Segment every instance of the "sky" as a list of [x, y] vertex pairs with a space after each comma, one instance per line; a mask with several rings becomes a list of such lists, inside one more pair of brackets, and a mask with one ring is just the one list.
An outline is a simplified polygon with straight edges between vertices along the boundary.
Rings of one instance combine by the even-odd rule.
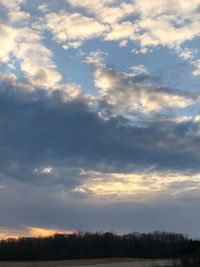
[[55, 232], [86, 231], [113, 231], [119, 233], [162, 231], [183, 233], [195, 238], [200, 238], [200, 90], [200, 0], [100, 0], [57, 0], [0, 0], [0, 188], [0, 238], [11, 236], [31, 236], [51, 234]]

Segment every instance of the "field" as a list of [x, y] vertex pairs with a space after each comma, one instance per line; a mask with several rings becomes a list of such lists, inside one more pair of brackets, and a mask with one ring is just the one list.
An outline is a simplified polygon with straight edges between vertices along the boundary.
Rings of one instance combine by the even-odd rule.
[[126, 259], [97, 259], [93, 260], [79, 260], [65, 261], [43, 262], [0, 262], [0, 267], [66, 267], [70, 266], [77, 267], [130, 267], [169, 267], [173, 266], [173, 264], [172, 260], [146, 260]]

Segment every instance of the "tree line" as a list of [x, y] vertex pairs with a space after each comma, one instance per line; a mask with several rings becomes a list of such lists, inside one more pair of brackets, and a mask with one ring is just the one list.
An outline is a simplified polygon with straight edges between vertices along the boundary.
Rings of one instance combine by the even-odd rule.
[[0, 243], [0, 261], [38, 261], [55, 260], [78, 259], [110, 258], [147, 258], [151, 259], [162, 258], [179, 258], [183, 255], [194, 255], [200, 250], [200, 241], [191, 239], [181, 234], [163, 232], [143, 233], [133, 233], [121, 235], [110, 232], [98, 232], [94, 233], [86, 232], [78, 232], [71, 234], [56, 234], [50, 237], [25, 238], [1, 240]]

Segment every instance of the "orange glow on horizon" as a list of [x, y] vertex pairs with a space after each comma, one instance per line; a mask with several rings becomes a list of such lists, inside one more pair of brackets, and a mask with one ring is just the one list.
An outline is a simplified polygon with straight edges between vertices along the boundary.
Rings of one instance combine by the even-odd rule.
[[63, 231], [56, 229], [40, 228], [34, 227], [27, 227], [26, 229], [19, 231], [21, 230], [4, 229], [0, 229], [0, 240], [5, 240], [10, 238], [15, 239], [17, 239], [21, 237], [47, 237], [52, 236], [57, 233], [62, 234], [71, 234], [76, 232], [77, 231], [67, 230], [61, 230]]
[[70, 234], [75, 232], [73, 231], [68, 230], [64, 231], [61, 231], [57, 229], [48, 229], [42, 228], [30, 227], [28, 228], [31, 234], [31, 236], [36, 237], [46, 237], [51, 236], [57, 233], [62, 234]]

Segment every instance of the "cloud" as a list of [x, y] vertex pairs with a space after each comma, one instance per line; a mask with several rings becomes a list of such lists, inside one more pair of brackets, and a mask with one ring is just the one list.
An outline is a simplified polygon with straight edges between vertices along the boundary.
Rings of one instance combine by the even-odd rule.
[[[47, 48], [42, 44], [40, 35], [38, 32], [31, 30], [27, 28], [23, 28], [18, 31], [18, 41], [16, 45], [16, 49], [14, 53], [16, 57], [21, 63], [21, 69], [26, 73], [29, 80], [34, 86], [38, 86], [51, 87], [57, 84], [62, 78], [61, 74], [56, 70], [56, 66], [53, 60], [53, 53]], [[30, 37], [25, 39], [24, 36]]]
[[[191, 230], [191, 220], [198, 221], [199, 217], [196, 211], [199, 207], [199, 203], [198, 198], [187, 198], [177, 199], [170, 197], [153, 201], [143, 202], [140, 198], [138, 201], [129, 199], [128, 201], [118, 201], [111, 203], [105, 199], [100, 201], [89, 201], [75, 194], [74, 198], [56, 199], [52, 191], [48, 191], [48, 186], [42, 190], [42, 195], [39, 187], [36, 188], [30, 187], [19, 187], [8, 197], [1, 195], [0, 213], [1, 217], [1, 228], [2, 232], [7, 229], [8, 235], [10, 229], [15, 229], [15, 235], [25, 235], [25, 230], [29, 227], [40, 228], [49, 230], [53, 229], [57, 229], [61, 231], [68, 229], [91, 231], [110, 230], [120, 233], [125, 232], [141, 231], [142, 232], [153, 231], [156, 229], [186, 233], [190, 233], [190, 236], [196, 237], [200, 234], [196, 222]], [[27, 191], [26, 200], [24, 197], [25, 189]], [[51, 197], [46, 199], [46, 196], [51, 193]], [[30, 236], [30, 231], [28, 235]]]
[[[195, 22], [191, 24], [186, 24], [180, 27], [175, 27], [173, 24], [174, 17], [172, 16], [162, 15], [162, 16], [155, 18], [157, 19], [148, 18], [143, 20], [139, 22], [141, 29], [145, 31], [145, 33], [141, 34], [138, 38], [140, 41], [142, 47], [151, 46], [158, 46], [160, 45], [167, 46], [170, 48], [177, 48], [187, 40], [191, 40], [196, 37], [200, 34], [198, 27], [198, 23]], [[167, 37], [170, 36], [170, 38]]]
[[121, 20], [125, 17], [132, 13], [134, 9], [133, 5], [122, 1], [105, 0], [100, 2], [96, 0], [91, 3], [91, 1], [86, 0], [79, 2], [81, 1], [75, 0], [68, 0], [68, 2], [71, 6], [85, 9], [88, 13], [93, 15], [99, 20], [103, 23], [110, 24], [110, 25], [117, 22]]
[[30, 14], [21, 10], [21, 5], [27, 2], [25, 1], [27, 0], [0, 0], [0, 4], [4, 6], [7, 10], [7, 14], [10, 22], [21, 22], [29, 18], [30, 16]]
[[54, 56], [52, 51], [46, 47], [43, 43], [43, 39], [42, 32], [32, 28], [33, 21], [30, 17], [28, 12], [21, 11], [21, 5], [26, 3], [26, 1], [13, 1], [1, 0], [1, 10], [3, 6], [5, 9], [4, 13], [8, 16], [0, 23], [0, 31], [1, 37], [2, 49], [0, 53], [0, 61], [5, 64], [12, 69], [12, 73], [20, 70], [33, 86], [43, 87], [47, 89], [52, 86], [57, 84], [61, 81], [62, 77], [58, 70], [53, 58]]
[[[139, 41], [142, 48], [150, 46], [157, 46], [162, 45], [171, 48], [177, 48], [186, 41], [191, 40], [199, 35], [200, 33], [198, 25], [199, 23], [200, 17], [198, 13], [198, 8], [200, 3], [198, 0], [194, 0], [189, 3], [184, 3], [180, 0], [173, 0], [169, 6], [165, 1], [155, 1], [151, 2], [138, 0], [134, 2], [130, 1], [126, 2], [104, 1], [100, 3], [96, 1], [91, 4], [88, 0], [83, 1], [70, 0], [67, 2], [74, 7], [82, 8], [92, 15], [103, 23], [110, 24], [110, 31], [104, 35], [104, 40], [119, 40], [117, 41], [126, 40]], [[133, 19], [128, 18], [133, 14]]]
[[118, 41], [130, 39], [135, 39], [136, 37], [135, 35], [137, 28], [134, 23], [130, 21], [120, 22], [123, 18], [125, 18], [130, 15], [134, 10], [133, 4], [120, 1], [117, 4], [116, 1], [93, 1], [93, 2], [85, 0], [83, 1], [69, 0], [68, 3], [74, 7], [80, 7], [87, 11], [91, 15], [98, 21], [109, 26], [102, 36], [104, 40], [111, 41]]
[[136, 32], [137, 34], [137, 25], [129, 21], [125, 21], [127, 22], [117, 23], [112, 25], [111, 30], [110, 32], [105, 35], [105, 40], [108, 41], [113, 41], [130, 40], [135, 40], [137, 37]]
[[2, 49], [0, 53], [0, 60], [4, 63], [11, 63], [14, 67], [17, 60], [20, 63], [21, 69], [29, 80], [34, 86], [38, 86], [51, 87], [60, 81], [62, 77], [58, 71], [56, 70], [56, 66], [52, 60], [53, 56], [52, 52], [41, 43], [41, 37], [39, 33], [28, 28], [16, 28], [1, 24], [0, 26], [2, 46], [6, 49]]
[[199, 0], [193, 0], [189, 3], [190, 2], [184, 2], [180, 0], [173, 0], [171, 1], [171, 5], [168, 5], [166, 1], [162, 0], [158, 2], [154, 0], [151, 3], [146, 0], [142, 1], [142, 2], [138, 0], [136, 1], [135, 2], [135, 8], [141, 15], [142, 13], [142, 17], [149, 17], [150, 14], [152, 18], [153, 17], [156, 17], [162, 14], [168, 13], [167, 14], [181, 15], [190, 17], [191, 15], [195, 15], [197, 11], [197, 9], [200, 3]]
[[109, 105], [113, 106], [116, 111], [124, 113], [129, 112], [134, 112], [138, 111], [144, 113], [158, 112], [165, 108], [184, 108], [190, 105], [193, 105], [197, 103], [198, 99], [196, 96], [179, 90], [175, 90], [165, 87], [161, 87], [155, 83], [151, 81], [151, 76], [147, 74], [140, 75], [115, 71], [111, 68], [97, 64], [97, 67], [94, 68], [94, 80], [95, 86], [99, 89], [100, 95]]
[[48, 3], [44, 3], [40, 5], [39, 4], [38, 8], [41, 12], [45, 13], [49, 12], [49, 7]]
[[90, 171], [82, 171], [81, 175], [83, 175], [87, 177], [82, 184], [75, 188], [73, 191], [84, 195], [94, 200], [99, 200], [112, 202], [112, 200], [116, 201], [120, 201], [124, 200], [128, 201], [130, 198], [132, 202], [133, 200], [138, 201], [138, 200], [146, 202], [151, 201], [156, 199], [160, 199], [168, 197], [174, 197], [179, 198], [187, 196], [189, 197], [199, 195], [200, 176], [199, 172], [194, 174], [181, 172], [161, 172], [157, 172], [153, 170], [154, 166], [150, 167], [152, 168], [147, 169], [143, 169], [142, 172], [124, 173], [110, 173]]
[[[180, 231], [180, 220], [186, 222], [181, 225], [181, 231], [187, 232], [189, 220], [196, 215], [199, 201], [191, 201], [191, 197], [199, 197], [199, 169], [200, 159], [199, 154], [200, 138], [197, 134], [199, 125], [198, 118], [191, 120], [168, 121], [164, 118], [152, 117], [151, 121], [143, 119], [139, 123], [133, 124], [119, 116], [112, 117], [106, 120], [99, 115], [97, 110], [91, 110], [83, 98], [74, 99], [67, 102], [57, 93], [49, 95], [36, 91], [28, 95], [20, 93], [19, 89], [15, 89], [16, 83], [1, 83], [0, 90], [0, 141], [1, 151], [4, 156], [0, 161], [0, 182], [1, 186], [0, 205], [1, 229], [18, 229], [22, 232], [30, 227], [50, 230], [55, 229], [62, 231], [66, 229], [100, 230], [129, 231], [137, 230], [142, 231], [149, 231], [157, 229]], [[194, 228], [190, 233], [199, 233], [199, 229]], [[151, 215], [153, 220], [149, 221]]]
[[[189, 3], [184, 3], [180, 0], [173, 0], [170, 5], [167, 5], [166, 1], [154, 1], [150, 3], [146, 0], [141, 2], [139, 0], [135, 2], [135, 9], [136, 13], [140, 16], [138, 23], [139, 28], [144, 32], [139, 35], [139, 39], [142, 47], [147, 46], [153, 46], [162, 45], [170, 47], [178, 47], [186, 41], [194, 38], [199, 35], [198, 22], [200, 18], [198, 13], [198, 9], [200, 2], [197, 0], [195, 0]], [[171, 38], [167, 38], [168, 35]]]
[[193, 73], [194, 76], [200, 76], [200, 60], [197, 60], [192, 62], [194, 68]]
[[105, 56], [109, 55], [108, 54], [98, 49], [97, 50], [89, 53], [82, 61], [82, 62], [87, 64], [90, 65], [94, 66], [99, 67], [99, 68], [104, 67], [104, 60]]
[[[190, 51], [190, 55], [179, 48], [185, 41], [190, 40], [199, 35], [199, 31], [198, 22], [199, 18], [198, 11], [199, 1], [194, 0], [192, 5], [184, 4], [178, 0], [174, 0], [169, 8], [164, 1], [151, 3], [136, 1], [133, 3], [129, 1], [124, 2], [108, 1], [98, 2], [69, 0], [68, 3], [72, 8], [70, 12], [62, 10], [58, 13], [46, 10], [43, 18], [38, 18], [37, 22], [28, 15], [30, 13], [22, 11], [22, 4], [26, 5], [26, 1], [14, 1], [10, 2], [2, 0], [1, 3], [6, 9], [10, 19], [1, 24], [0, 28], [2, 41], [5, 45], [0, 54], [0, 61], [8, 63], [14, 67], [16, 63], [20, 63], [21, 69], [32, 84], [39, 87], [50, 88], [62, 81], [62, 76], [59, 72], [56, 65], [53, 52], [43, 44], [44, 33], [43, 29], [48, 29], [52, 33], [54, 40], [60, 44], [66, 49], [70, 47], [77, 48], [81, 46], [86, 40], [90, 40], [98, 37], [108, 41], [118, 41], [120, 46], [125, 46], [129, 40], [140, 43], [141, 52], [151, 46], [157, 46], [161, 45], [173, 48], [179, 53], [181, 58], [190, 59], [194, 51]], [[198, 75], [198, 71], [194, 71], [194, 75]], [[79, 7], [79, 12], [75, 9]], [[16, 21], [21, 22], [16, 25]], [[29, 36], [29, 38], [24, 38], [24, 36]], [[171, 38], [165, 37], [170, 35]]]
[[[48, 13], [46, 16], [48, 29], [52, 32], [54, 38], [58, 43], [63, 44], [65, 48], [70, 47], [74, 47], [76, 48], [83, 44], [84, 41], [98, 37], [104, 38], [106, 40], [118, 40], [135, 39], [135, 33], [136, 29], [133, 23], [128, 21], [126, 22], [119, 23], [122, 19], [129, 15], [133, 12], [133, 4], [126, 3], [122, 2], [116, 5], [115, 1], [96, 1], [91, 2], [86, 0], [82, 1], [70, 0], [68, 2], [72, 7], [77, 8], [81, 8], [86, 11], [86, 15], [84, 15], [84, 12], [78, 13], [76, 11], [70, 13], [68, 12], [61, 11], [60, 14], [54, 13]], [[115, 6], [111, 5], [115, 3]], [[82, 25], [85, 25], [84, 29]]]
[[107, 26], [103, 24], [100, 23], [94, 19], [86, 16], [84, 16], [79, 13], [73, 13], [71, 14], [67, 12], [61, 12], [60, 14], [54, 13], [50, 13], [46, 15], [47, 25], [48, 28], [52, 33], [56, 41], [61, 44], [65, 44], [73, 47], [77, 47], [81, 45], [85, 40], [92, 39], [98, 37], [100, 37], [106, 30], [107, 32]]
[[[162, 119], [158, 117], [153, 118], [149, 121], [144, 119], [133, 125], [122, 117], [116, 115], [106, 119], [99, 114], [100, 110], [92, 111], [86, 103], [87, 99], [80, 97], [64, 101], [61, 93], [57, 92], [51, 95], [40, 94], [40, 92], [35, 92], [27, 96], [22, 94], [19, 98], [19, 90], [12, 89], [12, 84], [5, 83], [1, 86], [0, 125], [2, 130], [1, 134], [2, 152], [4, 156], [0, 161], [2, 177], [4, 177], [26, 181], [42, 182], [34, 171], [34, 169], [43, 169], [49, 166], [56, 170], [58, 177], [66, 179], [66, 183], [70, 187], [80, 182], [79, 170], [82, 168], [89, 169], [93, 168], [100, 171], [101, 168], [116, 172], [125, 169], [130, 172], [136, 169], [155, 165], [157, 169], [177, 169], [198, 168], [199, 164], [198, 151], [199, 146], [198, 125], [198, 121], [183, 121], [179, 122]], [[59, 169], [65, 167], [72, 168], [77, 168], [75, 175], [76, 179], [68, 179], [69, 169], [60, 173]], [[53, 182], [54, 171], [52, 175], [47, 177], [45, 173], [40, 173], [45, 181], [51, 178]]]
[[17, 32], [15, 30], [8, 26], [3, 24], [0, 24], [0, 39], [2, 48], [0, 52], [0, 58], [1, 62], [5, 62], [4, 63], [8, 62], [10, 58], [9, 57], [15, 43], [15, 39], [17, 35]]
[[[96, 1], [91, 2], [86, 0], [82, 1], [70, 0], [68, 2], [73, 8], [82, 8], [82, 12], [90, 15], [95, 20], [107, 25], [107, 30], [103, 33], [99, 31], [99, 37], [105, 41], [115, 41], [119, 42], [119, 47], [125, 47], [130, 40], [133, 44], [139, 44], [139, 51], [142, 53], [146, 53], [153, 48], [162, 46], [174, 50], [182, 59], [187, 60], [193, 65], [193, 59], [196, 55], [196, 48], [190, 46], [186, 42], [194, 40], [200, 35], [199, 27], [200, 17], [198, 8], [200, 4], [199, 0], [194, 0], [189, 3], [184, 3], [180, 0], [173, 0], [169, 6], [165, 1], [151, 1], [151, 4], [148, 0], [142, 1], [138, 0], [134, 1], [104, 1], [100, 3]], [[198, 67], [198, 63], [196, 63], [196, 70], [193, 71], [194, 76], [199, 76]]]
[[7, 7], [9, 9], [20, 7], [20, 5], [26, 2], [26, 0], [1, 0], [0, 3]]

